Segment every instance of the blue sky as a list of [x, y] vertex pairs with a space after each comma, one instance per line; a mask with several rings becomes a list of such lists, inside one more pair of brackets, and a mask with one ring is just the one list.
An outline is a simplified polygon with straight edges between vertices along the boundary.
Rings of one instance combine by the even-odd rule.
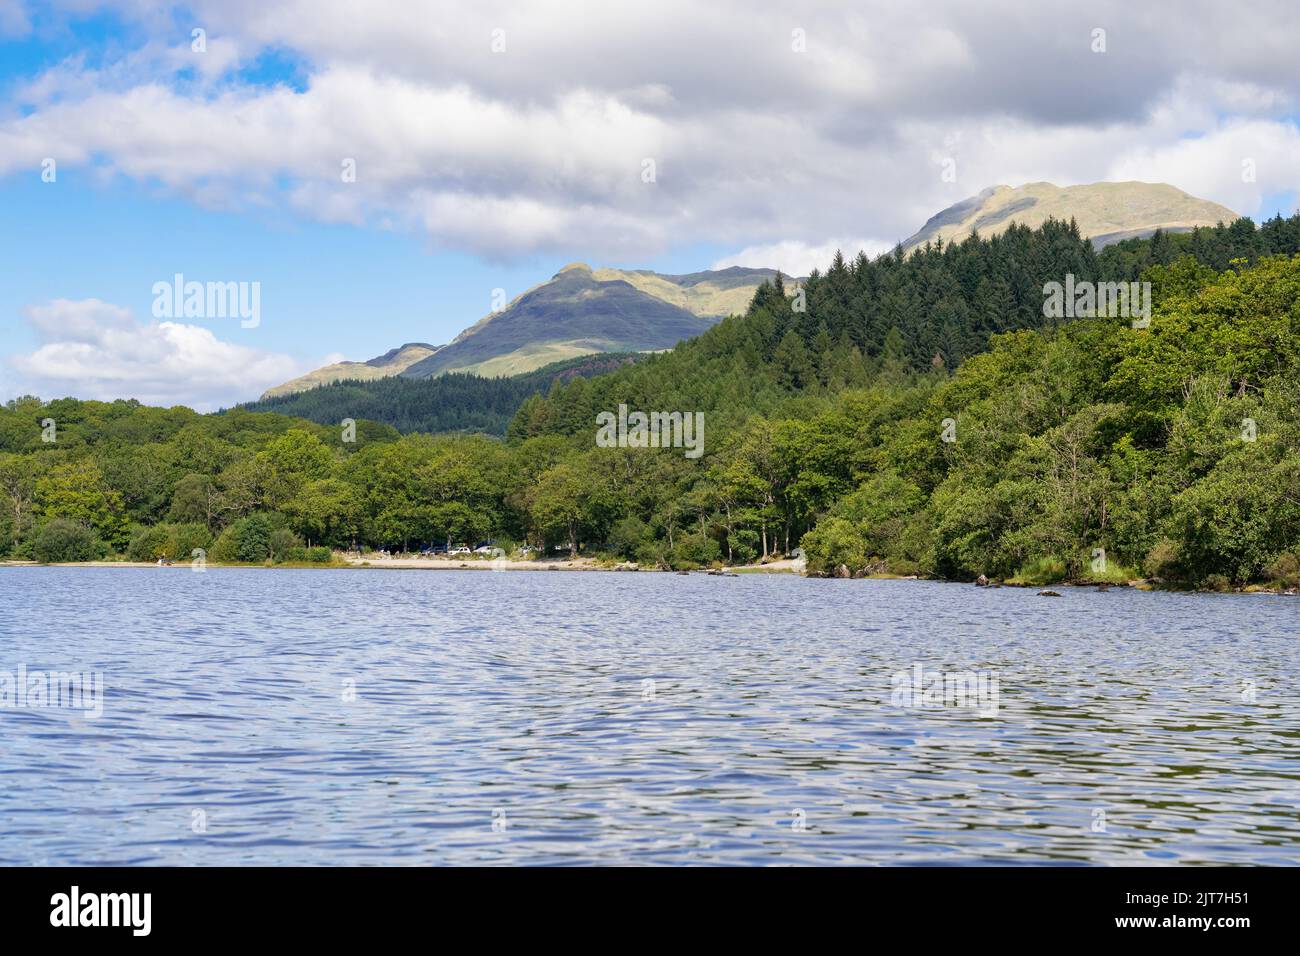
[[[305, 369], [339, 357], [366, 359], [408, 340], [442, 344], [487, 313], [497, 288], [511, 298], [583, 256], [598, 255], [597, 264], [682, 273], [699, 270], [730, 250], [718, 244], [693, 243], [628, 260], [599, 256], [600, 251], [579, 246], [504, 257], [459, 252], [438, 247], [428, 236], [401, 229], [317, 222], [276, 209], [212, 209], [152, 182], [109, 173], [100, 164], [62, 165], [52, 182], [43, 181], [40, 167], [13, 171], [0, 180], [0, 258], [5, 264], [5, 281], [0, 290], [0, 355], [36, 350], [43, 336], [21, 316], [35, 302], [96, 299], [122, 306], [141, 318], [151, 315], [154, 282], [170, 280], [177, 272], [200, 281], [259, 281], [262, 319], [256, 328], [241, 328], [239, 321], [211, 320], [213, 330], [221, 340], [289, 355]], [[150, 31], [105, 11], [82, 17], [32, 10], [32, 31], [0, 39], [0, 88], [8, 95], [71, 60], [88, 68], [106, 68], [149, 42]], [[261, 51], [229, 72], [229, 83], [244, 89], [307, 89], [309, 62], [293, 51], [279, 46]], [[180, 42], [188, 39], [193, 16], [179, 8], [171, 18]], [[195, 83], [193, 70], [179, 70], [169, 79], [181, 91]], [[25, 383], [13, 382], [0, 397], [11, 398]], [[21, 105], [23, 116], [36, 111]]]
[[[573, 261], [678, 273], [742, 263], [804, 273], [839, 249], [878, 251], [909, 234], [934, 212], [989, 185], [1134, 179], [1165, 182], [1255, 217], [1294, 211], [1300, 187], [1294, 11], [1242, 20], [1206, 1], [1173, 22], [1105, 0], [1082, 12], [1065, 2], [1024, 7], [996, 2], [978, 12], [955, 0], [938, 0], [923, 15], [884, 3], [833, 6], [797, 0], [772, 17], [755, 19], [740, 0], [593, 9], [573, 1], [417, 0], [390, 8], [327, 0], [204, 0], [160, 9], [131, 2], [0, 0], [0, 401], [24, 392], [220, 407], [337, 356], [363, 360], [407, 341], [444, 342], [488, 312], [495, 288], [512, 297]], [[231, 319], [155, 320], [152, 287], [178, 273], [198, 282], [260, 282], [261, 323], [250, 329]], [[1095, 23], [1107, 24], [1109, 46], [1102, 56], [1090, 48]], [[55, 181], [42, 181], [43, 159], [57, 161]], [[955, 183], [938, 174], [950, 158], [959, 172]], [[356, 161], [355, 183], [339, 175], [345, 162]], [[1246, 158], [1258, 171], [1249, 181], [1239, 173]]]
[[[261, 348], [287, 352], [315, 363], [331, 352], [363, 360], [409, 340], [443, 344], [490, 311], [493, 289], [502, 288], [509, 299], [557, 272], [563, 265], [599, 250], [582, 250], [491, 261], [479, 256], [436, 249], [422, 235], [337, 224], [321, 224], [273, 212], [236, 213], [203, 209], [183, 198], [161, 195], [127, 181], [106, 185], [76, 169], [60, 172], [54, 185], [41, 182], [39, 170], [0, 181], [0, 202], [6, 224], [0, 232], [0, 258], [6, 263], [0, 305], [7, 319], [0, 340], [0, 352], [35, 347], [36, 331], [17, 320], [26, 304], [52, 300], [97, 298], [128, 307], [141, 317], [150, 315], [155, 281], [170, 281], [175, 272], [199, 281], [243, 280], [261, 282], [262, 324], [243, 330], [234, 320], [219, 327], [221, 337]], [[708, 265], [725, 250], [700, 244], [633, 262], [597, 260], [596, 264], [690, 273]]]

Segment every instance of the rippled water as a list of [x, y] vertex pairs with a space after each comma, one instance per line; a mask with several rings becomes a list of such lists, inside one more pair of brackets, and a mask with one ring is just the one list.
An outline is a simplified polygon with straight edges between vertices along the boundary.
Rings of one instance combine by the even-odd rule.
[[[0, 568], [0, 670], [102, 670], [105, 711], [98, 719], [53, 709], [0, 709], [0, 864], [705, 863], [1300, 863], [1299, 601], [1250, 595], [1189, 595], [1064, 589], [1059, 600], [1024, 591], [919, 582], [611, 573], [482, 572]], [[926, 670], [983, 672], [997, 679], [997, 711], [900, 706], [890, 678], [919, 664]]]

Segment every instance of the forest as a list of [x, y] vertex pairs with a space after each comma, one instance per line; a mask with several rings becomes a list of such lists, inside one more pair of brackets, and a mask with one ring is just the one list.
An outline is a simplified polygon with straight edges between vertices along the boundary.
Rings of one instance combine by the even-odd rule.
[[241, 405], [243, 409], [256, 412], [269, 411], [331, 425], [348, 418], [390, 425], [402, 432], [503, 434], [526, 396], [545, 391], [555, 381], [607, 373], [639, 359], [637, 353], [599, 353], [553, 363], [535, 371], [511, 377], [488, 378], [472, 374], [451, 372], [431, 378], [392, 377], [368, 381], [342, 381], [291, 394], [277, 396]]
[[[365, 546], [407, 550], [434, 542], [524, 542], [652, 566], [686, 568], [760, 561], [802, 548], [811, 573], [908, 575], [1030, 583], [1147, 578], [1165, 586], [1222, 589], [1255, 583], [1292, 588], [1300, 583], [1300, 215], [1124, 241], [1097, 252], [1070, 222], [850, 261], [840, 257], [796, 288], [763, 285], [747, 310], [672, 350], [594, 377], [557, 378], [544, 393], [523, 397], [504, 435], [403, 433], [339, 402], [323, 424], [274, 412], [237, 409], [213, 415], [120, 402], [19, 399], [0, 408], [0, 555], [54, 561], [116, 556], [185, 558], [198, 547], [216, 562], [328, 561], [331, 549]], [[595, 417], [623, 403], [634, 409], [705, 412], [708, 438], [699, 460], [669, 449], [595, 447]], [[1150, 281], [1155, 308], [1149, 328], [1136, 329], [1123, 316], [1052, 320], [1043, 315], [1043, 286], [1068, 274], [1085, 281]], [[359, 419], [354, 441], [336, 424], [344, 417]]]

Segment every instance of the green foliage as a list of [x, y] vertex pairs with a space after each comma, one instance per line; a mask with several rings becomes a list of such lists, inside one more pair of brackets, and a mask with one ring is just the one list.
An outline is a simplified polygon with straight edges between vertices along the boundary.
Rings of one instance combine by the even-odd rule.
[[39, 513], [48, 518], [66, 518], [92, 529], [111, 544], [124, 543], [127, 530], [123, 514], [124, 508], [120, 495], [107, 486], [102, 472], [94, 460], [82, 458], [58, 463], [35, 482], [35, 496], [39, 506]]
[[842, 565], [854, 571], [867, 569], [873, 565], [889, 565], [890, 559], [912, 565], [923, 555], [922, 530], [914, 528], [916, 511], [924, 504], [926, 496], [918, 486], [891, 471], [873, 473], [859, 488], [836, 503], [829, 512], [801, 541], [810, 571], [831, 572]]
[[162, 523], [152, 526], [136, 526], [126, 551], [127, 557], [134, 561], [156, 562], [160, 557], [175, 561], [191, 560], [195, 549], [207, 550], [211, 546], [212, 536], [204, 525], [195, 523]]
[[249, 412], [272, 412], [299, 417], [337, 428], [348, 418], [358, 422], [359, 438], [373, 440], [383, 435], [379, 425], [389, 426], [402, 433], [479, 433], [504, 435], [513, 417], [530, 398], [545, 392], [554, 382], [606, 373], [637, 360], [638, 355], [625, 353], [602, 353], [554, 363], [536, 371], [504, 378], [489, 378], [463, 373], [449, 373], [430, 378], [391, 377], [372, 381], [345, 381], [322, 386], [307, 391], [265, 399], [241, 406]]
[[[555, 376], [523, 393], [506, 437], [406, 435], [361, 420], [355, 443], [343, 442], [338, 422], [360, 411], [321, 403], [323, 424], [244, 408], [207, 416], [131, 402], [17, 399], [0, 407], [0, 545], [10, 554], [100, 554], [98, 539], [141, 560], [182, 559], [207, 543], [212, 561], [329, 561], [329, 549], [513, 542], [677, 567], [758, 561], [802, 547], [813, 572], [859, 571], [1025, 580], [1117, 580], [1137, 570], [1176, 586], [1234, 586], [1260, 581], [1295, 587], [1300, 519], [1300, 217], [1119, 243], [1098, 253], [1064, 223], [848, 263], [840, 257], [791, 296], [780, 279], [759, 288], [749, 309], [675, 349], [591, 378]], [[1069, 272], [1081, 279], [1151, 280], [1155, 307], [1149, 329], [1135, 329], [1124, 319], [1045, 320], [1042, 285]], [[595, 448], [595, 416], [623, 404], [640, 411], [703, 412], [706, 424], [704, 456], [687, 459], [680, 448]], [[427, 382], [366, 385], [395, 401]], [[41, 441], [46, 417], [59, 423], [56, 443]], [[1090, 559], [1104, 550], [1104, 572]]]
[[133, 561], [153, 562], [163, 557], [174, 557], [174, 548], [166, 525], [160, 524], [150, 527], [140, 527], [135, 531], [127, 548], [127, 557]]
[[263, 563], [283, 555], [298, 544], [296, 537], [282, 523], [283, 517], [271, 514], [258, 512], [239, 519], [224, 530], [212, 547], [209, 556], [215, 562]]
[[293, 531], [286, 527], [273, 529], [269, 535], [267, 547], [268, 557], [273, 561], [283, 561], [288, 559], [290, 554], [303, 548], [301, 541]]
[[1060, 582], [1066, 579], [1068, 572], [1066, 562], [1058, 558], [1049, 556], [1035, 559], [1024, 566], [1009, 580], [1013, 583], [1037, 586], [1041, 586]]
[[1267, 568], [1267, 578], [1280, 588], [1292, 589], [1300, 588], [1300, 558], [1294, 553], [1283, 553]]
[[56, 517], [42, 522], [30, 544], [30, 554], [35, 560], [45, 563], [89, 561], [101, 557], [103, 553], [103, 544], [92, 529], [81, 523], [65, 518]]
[[669, 563], [675, 568], [693, 568], [714, 564], [721, 559], [721, 551], [717, 540], [697, 531], [679, 536], [669, 556]]
[[277, 559], [286, 562], [299, 563], [330, 564], [333, 559], [333, 554], [330, 548], [322, 546], [312, 547], [292, 546]]

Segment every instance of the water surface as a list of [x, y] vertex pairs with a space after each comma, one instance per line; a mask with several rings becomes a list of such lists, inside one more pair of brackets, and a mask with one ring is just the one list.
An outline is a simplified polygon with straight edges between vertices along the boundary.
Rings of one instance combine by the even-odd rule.
[[[1300, 666], [1297, 598], [1247, 595], [1191, 595], [1066, 589], [1058, 600], [1025, 591], [922, 582], [614, 573], [178, 569], [0, 568], [0, 669], [102, 670], [105, 712], [97, 719], [55, 709], [0, 709], [0, 864], [684, 864], [1293, 864], [1300, 861]], [[900, 707], [890, 677], [920, 664], [926, 669], [997, 677], [997, 714], [962, 706]]]

